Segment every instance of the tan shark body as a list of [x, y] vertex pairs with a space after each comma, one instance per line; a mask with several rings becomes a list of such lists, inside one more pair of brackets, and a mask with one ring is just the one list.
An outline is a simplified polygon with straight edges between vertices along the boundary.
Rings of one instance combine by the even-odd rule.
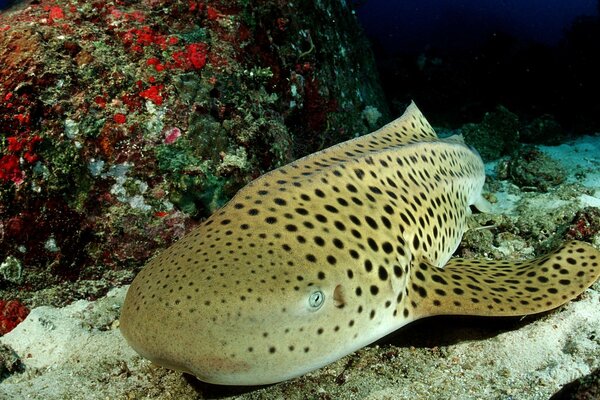
[[525, 262], [450, 259], [466, 229], [470, 206], [483, 204], [481, 192], [485, 177], [483, 164], [478, 154], [457, 139], [440, 140], [413, 103], [402, 117], [370, 134], [311, 155], [266, 174], [242, 189], [228, 204], [178, 242], [149, 262], [132, 283], [122, 310], [121, 329], [128, 342], [141, 355], [168, 368], [189, 372], [205, 382], [233, 385], [267, 384], [289, 379], [325, 365], [364, 346], [418, 318], [445, 314], [500, 316], [532, 314], [552, 309], [577, 296], [598, 278], [600, 252], [583, 242], [569, 242], [552, 254]]

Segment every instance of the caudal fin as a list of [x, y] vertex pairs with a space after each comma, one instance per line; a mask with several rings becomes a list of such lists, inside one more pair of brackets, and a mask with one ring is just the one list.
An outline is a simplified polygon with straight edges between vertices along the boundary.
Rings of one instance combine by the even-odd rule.
[[408, 296], [416, 318], [434, 315], [449, 315], [512, 316], [532, 314], [553, 309], [576, 297], [595, 282], [600, 277], [600, 252], [590, 245], [579, 241], [572, 241], [565, 244], [553, 253], [531, 260], [522, 262], [452, 259], [442, 270], [423, 262], [413, 266]]

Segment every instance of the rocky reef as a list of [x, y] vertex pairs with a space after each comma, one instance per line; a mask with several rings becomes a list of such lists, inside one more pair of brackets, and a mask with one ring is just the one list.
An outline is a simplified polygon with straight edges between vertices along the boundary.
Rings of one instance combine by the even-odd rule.
[[29, 307], [44, 304], [65, 304], [77, 298], [95, 298], [111, 287], [128, 281], [150, 256], [182, 236], [191, 226], [226, 202], [240, 187], [265, 172], [301, 156], [372, 130], [389, 119], [368, 45], [348, 4], [331, 0], [294, 4], [282, 1], [112, 1], [46, 0], [20, 3], [0, 14], [0, 300], [19, 300]]

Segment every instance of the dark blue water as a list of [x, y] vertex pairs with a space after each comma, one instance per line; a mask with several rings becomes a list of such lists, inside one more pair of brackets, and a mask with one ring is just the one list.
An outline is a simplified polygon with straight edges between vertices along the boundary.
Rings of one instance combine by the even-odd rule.
[[11, 4], [15, 2], [12, 0], [0, 0], [0, 10], [2, 10], [6, 8], [11, 5]]
[[500, 105], [506, 107], [525, 121], [545, 114], [549, 115], [570, 131], [591, 132], [600, 130], [600, 73], [600, 19], [598, 15], [600, 0], [357, 0], [354, 5], [365, 32], [372, 42], [381, 79], [394, 114], [400, 113], [410, 100], [415, 100], [435, 123], [453, 125], [480, 120], [484, 114]]
[[404, 0], [400, 1], [380, 0], [365, 0], [357, 8], [358, 16], [366, 31], [367, 35], [390, 52], [403, 51], [421, 51], [431, 46], [451, 49], [468, 47], [479, 44], [492, 34], [498, 32], [506, 33], [523, 41], [533, 41], [548, 45], [555, 45], [564, 37], [564, 33], [578, 16], [597, 16], [598, 0]]

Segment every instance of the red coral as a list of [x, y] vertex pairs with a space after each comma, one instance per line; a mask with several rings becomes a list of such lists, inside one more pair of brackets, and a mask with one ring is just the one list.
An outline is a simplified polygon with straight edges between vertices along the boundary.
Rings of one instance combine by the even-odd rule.
[[34, 149], [37, 144], [42, 141], [41, 137], [35, 135], [30, 137], [24, 136], [20, 137], [16, 136], [11, 136], [7, 138], [8, 145], [7, 150], [9, 154], [6, 154], [0, 158], [0, 182], [5, 183], [11, 181], [17, 185], [21, 184], [23, 182], [25, 174], [20, 168], [19, 156], [22, 155], [25, 160], [29, 163], [37, 162], [38, 156], [34, 153]]
[[17, 156], [10, 154], [3, 156], [0, 160], [0, 180], [5, 183], [11, 181], [18, 185], [23, 182], [24, 178], [24, 173], [20, 170], [19, 163], [19, 159]]
[[600, 210], [593, 207], [588, 207], [577, 212], [568, 229], [566, 236], [567, 240], [589, 240], [600, 231]]
[[24, 114], [20, 113], [15, 115], [15, 119], [17, 119], [21, 124], [25, 125], [29, 125], [30, 123], [30, 118], [29, 114]]
[[165, 50], [168, 44], [174, 44], [174, 40], [171, 38], [167, 39], [167, 37], [153, 30], [148, 26], [142, 26], [144, 27], [130, 29], [120, 35], [124, 44], [132, 50], [137, 52], [141, 52], [145, 46], [155, 45], [159, 46], [161, 50]]
[[142, 11], [136, 10], [135, 11], [128, 13], [124, 14], [127, 20], [131, 20], [139, 22], [144, 22], [146, 18]]
[[305, 95], [304, 98], [305, 102], [304, 107], [305, 116], [308, 129], [313, 132], [320, 132], [324, 130], [327, 122], [327, 115], [332, 112], [336, 111], [338, 105], [334, 99], [329, 99], [322, 96], [319, 90], [319, 82], [317, 78], [305, 79], [304, 90]]
[[140, 96], [144, 98], [149, 100], [158, 105], [161, 105], [163, 101], [163, 97], [161, 96], [160, 91], [162, 89], [162, 85], [152, 85], [147, 89], [141, 92], [140, 91]]
[[18, 137], [14, 136], [7, 138], [8, 144], [8, 151], [11, 152], [18, 152], [22, 150], [24, 145], [24, 141], [20, 140]]
[[30, 152], [34, 150], [34, 148], [38, 143], [42, 142], [42, 138], [40, 136], [36, 135], [33, 136], [28, 138], [26, 148]]
[[107, 103], [107, 101], [104, 97], [100, 96], [96, 96], [94, 99], [94, 102], [101, 108], [105, 108]]
[[12, 330], [21, 322], [26, 318], [29, 313], [29, 309], [18, 300], [11, 300], [7, 301], [3, 300], [0, 300], [0, 335], [4, 335]]
[[153, 44], [157, 37], [156, 33], [152, 31], [150, 27], [146, 26], [147, 27], [143, 27], [140, 29], [136, 29], [137, 39], [136, 41], [138, 45], [147, 46]]
[[61, 7], [57, 6], [51, 6], [49, 10], [49, 19], [51, 20], [64, 19], [65, 17], [64, 13]]
[[203, 43], [193, 43], [185, 47], [188, 54], [188, 58], [194, 69], [200, 69], [204, 67], [206, 63], [207, 45]]
[[184, 51], [180, 51], [173, 53], [174, 64], [173, 67], [184, 69], [184, 70], [201, 69], [205, 66], [208, 52], [208, 45], [204, 43], [192, 43], [187, 45]]
[[30, 152], [25, 152], [27, 153], [24, 153], [23, 157], [27, 162], [31, 164], [38, 160], [39, 159], [38, 155], [34, 154]]
[[116, 113], [113, 117], [114, 122], [118, 124], [122, 124], [126, 122], [126, 115], [125, 115], [121, 113]]
[[222, 16], [222, 14], [216, 9], [214, 7], [208, 6], [207, 9], [207, 16], [209, 20], [215, 20]]
[[165, 68], [165, 66], [161, 63], [159, 59], [155, 57], [151, 57], [153, 58], [149, 58], [146, 62], [147, 65], [152, 65], [157, 72], [160, 72], [164, 70]]

